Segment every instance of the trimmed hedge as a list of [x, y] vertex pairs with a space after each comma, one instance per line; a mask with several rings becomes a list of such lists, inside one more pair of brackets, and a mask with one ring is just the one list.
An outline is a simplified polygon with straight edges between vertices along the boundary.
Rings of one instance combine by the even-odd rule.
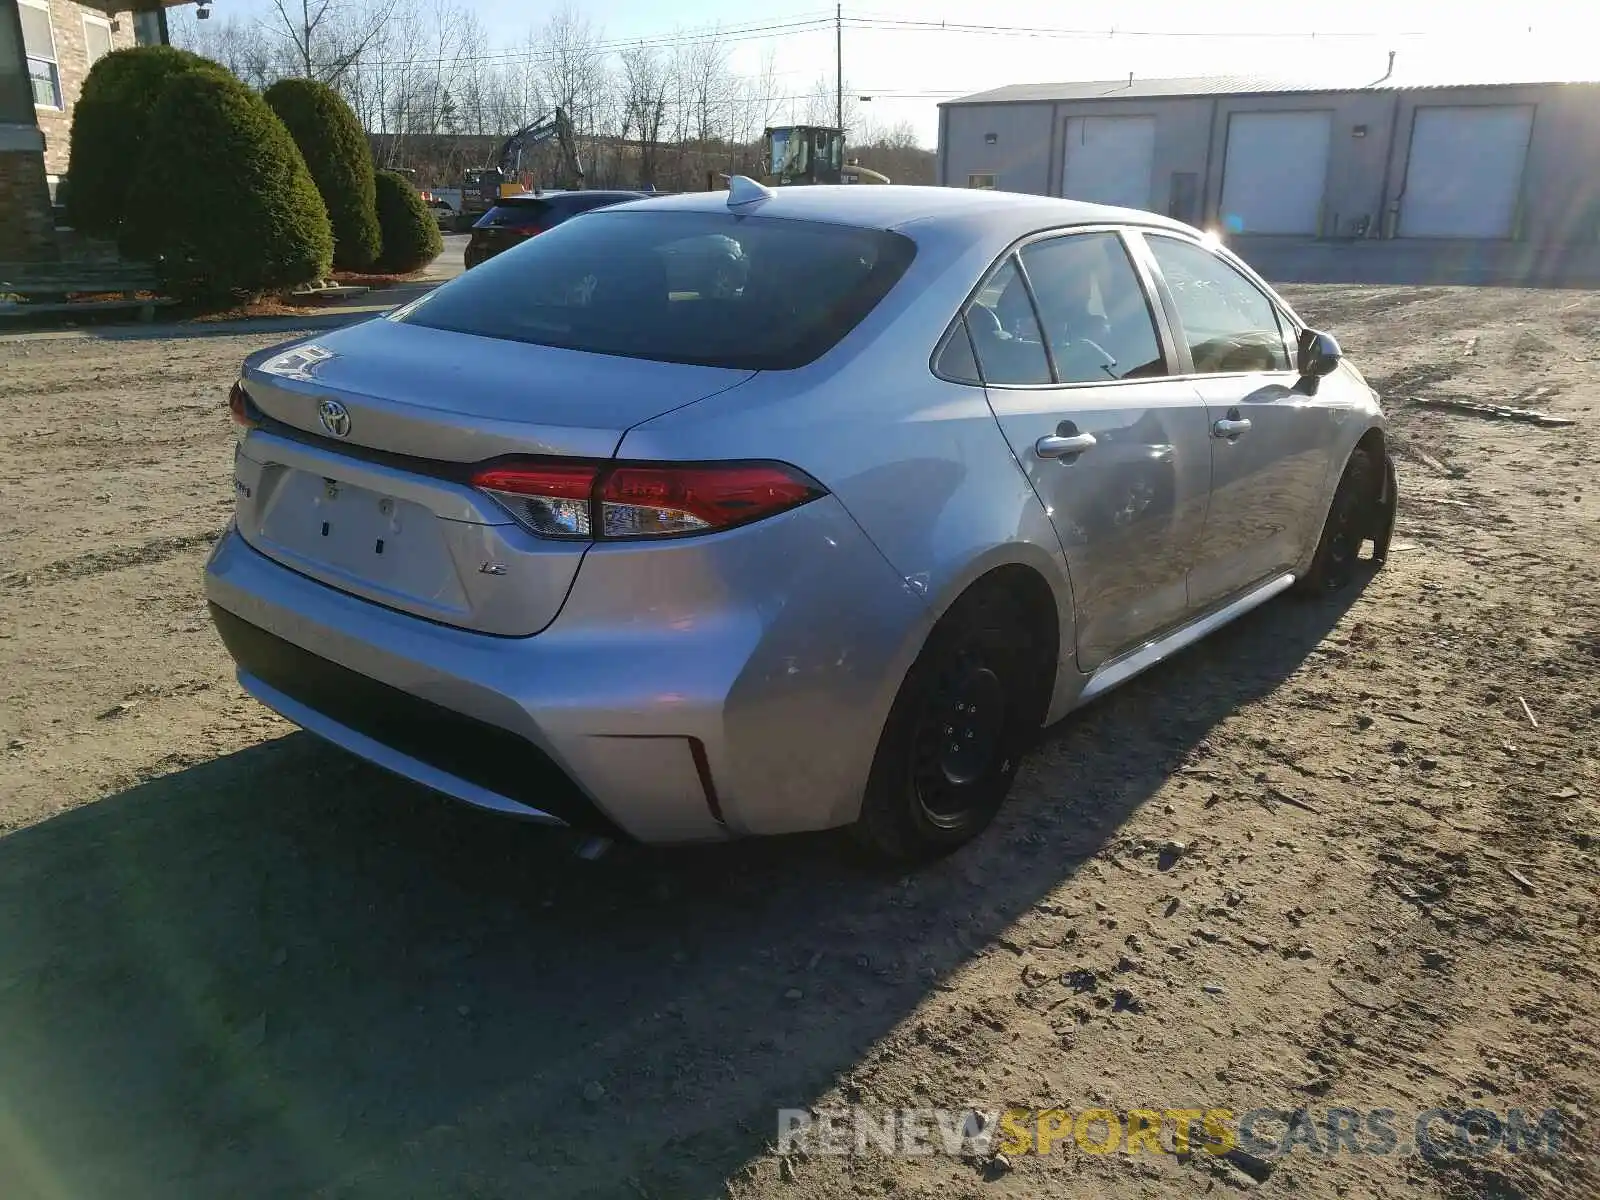
[[281, 121], [259, 95], [221, 68], [197, 68], [169, 79], [152, 112], [143, 165], [127, 198], [129, 232], [138, 243], [159, 253], [168, 289], [195, 300], [220, 300], [291, 288], [326, 276], [331, 266], [333, 238], [327, 212], [297, 147]]
[[381, 249], [372, 158], [368, 141], [353, 111], [332, 88], [315, 80], [292, 78], [279, 81], [267, 89], [263, 96], [295, 140], [327, 209], [334, 236], [333, 262], [336, 267], [358, 271], [369, 269], [378, 258]]
[[87, 76], [73, 113], [66, 204], [70, 221], [75, 228], [93, 236], [120, 238], [130, 184], [147, 160], [146, 146], [152, 112], [166, 83], [175, 76], [199, 67], [217, 65], [198, 55], [170, 46], [145, 46], [113, 51], [97, 60]]
[[404, 176], [392, 171], [379, 171], [376, 175], [377, 212], [382, 236], [383, 250], [378, 265], [381, 270], [401, 274], [420, 270], [443, 251], [443, 242], [436, 220], [418, 193]]

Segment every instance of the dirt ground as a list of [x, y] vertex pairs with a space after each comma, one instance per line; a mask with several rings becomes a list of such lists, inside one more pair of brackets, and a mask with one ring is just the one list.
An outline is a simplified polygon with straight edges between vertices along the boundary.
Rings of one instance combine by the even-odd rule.
[[[1183, 1197], [1244, 1192], [1293, 1197], [1590, 1198], [1600, 1194], [1599, 938], [1600, 668], [1600, 293], [1333, 287], [1291, 290], [1308, 319], [1336, 333], [1388, 400], [1402, 452], [1400, 527], [1388, 568], [1340, 603], [1277, 601], [1048, 733], [996, 829], [953, 859], [906, 878], [853, 866], [830, 837], [575, 860], [566, 838], [471, 812], [390, 779], [294, 731], [241, 694], [201, 604], [200, 565], [231, 510], [226, 385], [246, 352], [289, 335], [161, 337], [129, 328], [0, 339], [0, 1195], [7, 1200], [164, 1197], [1003, 1197]], [[773, 1156], [777, 1109], [851, 1102], [882, 1108], [961, 1107], [1559, 1109], [1565, 1154], [1329, 1156], [1297, 1150], [1253, 1173], [1210, 1155], [1018, 1155], [1011, 1159]], [[1406, 405], [1408, 394], [1525, 403], [1578, 419], [1569, 429], [1497, 422]]]

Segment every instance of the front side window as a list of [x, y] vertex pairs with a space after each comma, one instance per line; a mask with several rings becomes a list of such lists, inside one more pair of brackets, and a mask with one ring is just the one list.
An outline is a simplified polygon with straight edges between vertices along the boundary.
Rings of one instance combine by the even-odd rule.
[[391, 319], [438, 329], [588, 352], [748, 370], [794, 369], [820, 357], [862, 321], [901, 278], [916, 252], [911, 240], [889, 231], [718, 213], [599, 209], [581, 221], [568, 221], [457, 278]]
[[804, 174], [809, 161], [809, 148], [805, 139], [792, 130], [780, 129], [771, 132], [771, 160], [768, 165], [769, 174], [779, 176]]
[[1013, 256], [1008, 258], [994, 271], [968, 307], [964, 316], [983, 381], [991, 385], [1037, 385], [1053, 383], [1048, 359], [1031, 299]]
[[843, 163], [843, 138], [840, 133], [833, 131], [819, 131], [816, 135], [816, 159], [819, 165], [825, 165], [835, 171], [841, 170]]
[[1168, 374], [1148, 300], [1119, 236], [1108, 231], [1061, 236], [1029, 244], [1020, 251], [1054, 360], [1059, 383], [1070, 384], [1158, 377]]
[[1276, 309], [1268, 297], [1230, 264], [1208, 249], [1185, 240], [1146, 234], [1146, 240], [1168, 286], [1197, 373], [1241, 373], [1289, 370], [1290, 364]]
[[26, 63], [35, 104], [42, 107], [63, 108], [63, 100], [49, 8], [39, 0], [20, 0], [18, 7], [22, 26]]

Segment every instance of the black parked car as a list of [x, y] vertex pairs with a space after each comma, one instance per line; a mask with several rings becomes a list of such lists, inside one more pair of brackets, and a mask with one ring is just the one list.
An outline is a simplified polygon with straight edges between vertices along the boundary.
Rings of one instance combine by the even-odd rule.
[[646, 193], [619, 190], [560, 192], [502, 198], [473, 225], [464, 257], [465, 268], [469, 269], [494, 256], [585, 211], [645, 197]]

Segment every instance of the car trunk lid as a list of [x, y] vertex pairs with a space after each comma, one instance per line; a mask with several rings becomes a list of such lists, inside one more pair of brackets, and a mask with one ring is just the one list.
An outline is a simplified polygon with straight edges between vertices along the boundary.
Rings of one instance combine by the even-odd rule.
[[246, 365], [243, 384], [260, 421], [238, 447], [235, 484], [239, 530], [256, 550], [328, 586], [444, 624], [507, 636], [536, 634], [558, 614], [589, 543], [538, 538], [515, 522], [500, 505], [468, 483], [472, 465], [514, 453], [610, 459], [628, 427], [736, 385], [752, 373], [596, 355], [378, 321], [256, 355]]
[[[597, 354], [437, 329], [380, 318], [255, 356], [247, 362], [243, 380], [254, 404], [269, 417], [300, 430], [357, 447], [439, 461], [469, 463], [512, 452], [611, 457], [624, 431], [640, 422], [737, 385], [753, 372]], [[343, 435], [334, 435], [319, 417], [322, 403], [332, 400], [344, 408], [349, 426]]]

